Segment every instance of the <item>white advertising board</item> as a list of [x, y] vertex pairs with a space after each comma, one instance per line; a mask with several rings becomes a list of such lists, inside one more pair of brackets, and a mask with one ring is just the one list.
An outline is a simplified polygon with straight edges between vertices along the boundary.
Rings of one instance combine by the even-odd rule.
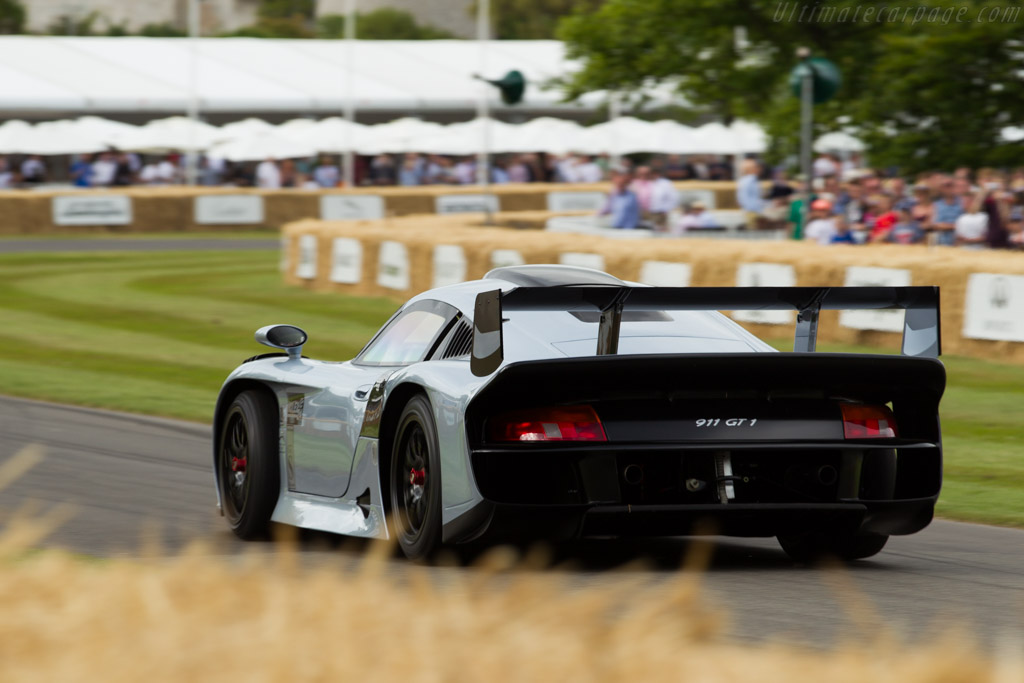
[[605, 193], [593, 191], [556, 191], [547, 193], [547, 211], [597, 211], [603, 208], [607, 200]]
[[332, 282], [348, 284], [358, 284], [361, 280], [362, 255], [363, 255], [362, 245], [359, 240], [351, 238], [334, 238], [332, 246], [332, 264], [329, 279]]
[[384, 201], [382, 197], [377, 195], [354, 195], [333, 194], [320, 197], [320, 215], [322, 220], [376, 220], [384, 217]]
[[460, 283], [466, 281], [467, 263], [463, 248], [456, 245], [436, 245], [433, 252], [433, 288]]
[[205, 195], [196, 197], [194, 204], [194, 214], [195, 222], [199, 224], [234, 225], [256, 225], [264, 223], [264, 206], [263, 197], [256, 195]]
[[299, 236], [298, 242], [298, 259], [296, 265], [295, 276], [304, 279], [315, 279], [317, 271], [317, 246], [318, 240], [316, 235], [307, 234]]
[[968, 279], [964, 313], [963, 336], [967, 338], [1024, 342], [1024, 276], [984, 273], [972, 273]]
[[688, 287], [691, 275], [691, 264], [659, 261], [644, 261], [641, 267], [640, 282], [648, 285], [660, 287]]
[[680, 204], [681, 209], [687, 204], [692, 202], [699, 201], [703, 203], [708, 210], [714, 210], [716, 207], [715, 193], [711, 190], [701, 189], [685, 189], [679, 190]]
[[603, 271], [605, 267], [604, 257], [600, 254], [577, 252], [567, 252], [560, 255], [559, 260], [562, 265], [567, 265], [594, 269]]
[[407, 290], [410, 285], [410, 267], [407, 247], [402, 243], [390, 240], [381, 242], [379, 254], [377, 280], [378, 286], [399, 290]]
[[517, 250], [511, 249], [496, 249], [491, 252], [491, 267], [494, 268], [523, 265], [525, 264], [525, 260], [521, 253]]
[[123, 195], [105, 195], [84, 193], [79, 195], [55, 196], [52, 201], [52, 214], [54, 224], [63, 226], [104, 225], [127, 225], [131, 223], [133, 215], [131, 198]]
[[284, 273], [287, 271], [288, 263], [288, 252], [290, 245], [290, 238], [286, 235], [282, 234], [280, 237], [280, 251], [279, 268], [280, 272]]
[[452, 195], [441, 195], [436, 198], [436, 213], [441, 214], [468, 213], [482, 213], [486, 211], [497, 212], [500, 206], [498, 197], [492, 194], [456, 194]]
[[[904, 311], [896, 308], [891, 310], [861, 310], [841, 311], [839, 320], [841, 325], [848, 328], [864, 330], [874, 330], [890, 332], [903, 332], [904, 324]], [[911, 274], [910, 270], [875, 267], [851, 266], [846, 269], [844, 286], [899, 287], [911, 286]]]
[[[796, 279], [794, 267], [787, 264], [765, 263], [756, 262], [754, 263], [742, 263], [737, 267], [736, 282], [737, 287], [791, 287], [796, 285]], [[765, 324], [778, 324], [782, 325], [793, 324], [795, 311], [777, 310], [764, 311], [756, 310], [747, 311], [734, 311], [732, 317], [738, 321]]]

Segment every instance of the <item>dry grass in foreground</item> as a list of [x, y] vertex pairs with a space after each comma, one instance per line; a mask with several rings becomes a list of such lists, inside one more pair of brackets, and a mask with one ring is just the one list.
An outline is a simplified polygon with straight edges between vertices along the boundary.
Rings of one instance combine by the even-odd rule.
[[[908, 648], [888, 633], [871, 642], [824, 653], [777, 645], [742, 646], [722, 640], [722, 615], [701, 604], [698, 575], [688, 571], [653, 590], [626, 574], [616, 586], [568, 591], [557, 574], [513, 572], [494, 577], [507, 566], [508, 556], [493, 552], [472, 572], [454, 571], [443, 587], [418, 570], [395, 580], [384, 571], [389, 548], [374, 546], [359, 567], [349, 571], [303, 569], [290, 551], [275, 558], [213, 558], [198, 547], [175, 558], [92, 562], [54, 552], [24, 553], [56, 520], [52, 517], [9, 521], [0, 534], [0, 679], [4, 681], [356, 681], [603, 681], [794, 681], [936, 683], [971, 681], [1007, 683], [1024, 679], [1020, 660], [992, 661], [964, 641], [953, 638]], [[24, 467], [0, 467], [0, 486]]]

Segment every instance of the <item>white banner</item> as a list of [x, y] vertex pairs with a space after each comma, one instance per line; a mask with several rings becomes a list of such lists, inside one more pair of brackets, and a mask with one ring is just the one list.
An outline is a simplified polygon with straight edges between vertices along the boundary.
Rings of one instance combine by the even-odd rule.
[[385, 214], [383, 197], [376, 195], [353, 195], [332, 194], [320, 196], [320, 215], [322, 220], [375, 220], [383, 218]]
[[80, 195], [55, 196], [52, 202], [52, 216], [55, 225], [85, 226], [100, 225], [131, 225], [133, 215], [131, 198], [123, 195], [104, 195], [84, 193]]
[[[841, 311], [839, 321], [842, 326], [854, 329], [894, 332], [904, 332], [904, 310], [895, 309], [891, 310], [859, 310]], [[874, 267], [849, 266], [846, 270], [844, 286], [897, 287], [911, 286], [911, 270]]]
[[[737, 287], [791, 287], [796, 285], [796, 279], [794, 267], [787, 264], [765, 263], [742, 263], [737, 267], [736, 283]], [[795, 311], [781, 310], [749, 310], [747, 311], [733, 311], [732, 316], [735, 320], [754, 323], [787, 325], [794, 322]]]
[[206, 195], [196, 197], [194, 204], [194, 216], [196, 224], [241, 225], [260, 225], [264, 223], [264, 206], [263, 197], [256, 195], [241, 195]]
[[441, 214], [468, 213], [482, 213], [488, 210], [492, 212], [499, 212], [499, 202], [498, 197], [492, 194], [456, 194], [454, 195], [441, 195], [436, 198], [436, 213]]
[[984, 273], [972, 273], [968, 279], [964, 313], [963, 336], [967, 338], [1024, 342], [1024, 276]]
[[605, 193], [593, 191], [556, 191], [547, 193], [547, 207], [548, 211], [560, 212], [565, 211], [597, 211], [603, 208], [607, 200]]
[[332, 249], [332, 265], [329, 280], [332, 282], [348, 284], [358, 284], [361, 280], [362, 252], [362, 245], [359, 240], [351, 238], [334, 238]]
[[526, 260], [518, 250], [510, 249], [496, 249], [491, 252], [491, 267], [495, 268], [524, 265]]
[[309, 234], [299, 235], [298, 244], [298, 256], [295, 273], [296, 276], [303, 279], [315, 279], [317, 271], [317, 246], [318, 240], [316, 235]]
[[279, 268], [280, 272], [284, 273], [287, 271], [288, 263], [288, 252], [290, 244], [290, 240], [288, 236], [284, 234], [281, 234], [279, 239], [280, 243], [280, 253]]
[[698, 201], [702, 202], [707, 210], [712, 210], [716, 209], [715, 193], [711, 190], [703, 189], [684, 189], [679, 191], [680, 203], [680, 208], [684, 208], [686, 204]]
[[561, 254], [559, 258], [560, 264], [594, 269], [603, 271], [605, 267], [604, 257], [600, 254], [576, 252], [567, 252]]
[[407, 247], [402, 243], [394, 241], [383, 241], [380, 246], [377, 279], [378, 286], [399, 290], [407, 290], [410, 286], [410, 267]]
[[659, 261], [644, 261], [641, 267], [640, 278], [640, 283], [658, 287], [688, 287], [691, 275], [691, 264]]
[[433, 251], [433, 288], [461, 283], [466, 280], [467, 266], [466, 258], [462, 247], [455, 245], [436, 245]]

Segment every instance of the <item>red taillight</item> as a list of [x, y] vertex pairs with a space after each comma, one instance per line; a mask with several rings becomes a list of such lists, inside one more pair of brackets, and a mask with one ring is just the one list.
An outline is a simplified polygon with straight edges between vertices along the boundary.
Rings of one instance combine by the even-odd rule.
[[894, 438], [899, 435], [893, 413], [888, 407], [881, 405], [844, 404], [840, 406], [843, 418], [844, 436], [848, 439], [875, 438]]
[[490, 441], [607, 441], [606, 435], [600, 420], [591, 406], [569, 406], [515, 411], [496, 416], [488, 421], [488, 436]]

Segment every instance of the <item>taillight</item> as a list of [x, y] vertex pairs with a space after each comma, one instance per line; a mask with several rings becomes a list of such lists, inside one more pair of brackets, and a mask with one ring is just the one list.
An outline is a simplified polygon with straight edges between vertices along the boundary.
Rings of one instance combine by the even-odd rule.
[[891, 410], [883, 405], [867, 405], [842, 403], [841, 408], [843, 418], [844, 436], [848, 439], [877, 438], [895, 438], [898, 434], [895, 418]]
[[488, 438], [492, 441], [508, 442], [513, 441], [607, 441], [606, 435], [599, 418], [591, 406], [568, 406], [521, 410], [502, 414], [488, 420]]

